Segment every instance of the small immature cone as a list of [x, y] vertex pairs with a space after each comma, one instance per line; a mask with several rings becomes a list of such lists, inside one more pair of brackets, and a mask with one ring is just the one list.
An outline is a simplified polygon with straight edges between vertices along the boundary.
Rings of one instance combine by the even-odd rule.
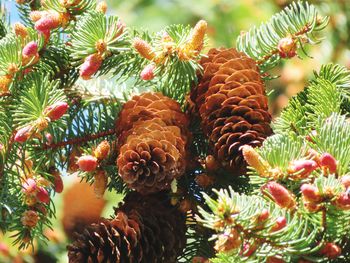
[[97, 169], [98, 162], [97, 158], [90, 155], [85, 155], [80, 157], [79, 158], [77, 162], [78, 165], [80, 170], [83, 171], [87, 172], [91, 172]]
[[260, 215], [259, 215], [257, 219], [259, 223], [263, 223], [264, 222], [268, 219], [270, 214], [268, 209], [263, 209], [263, 210]]
[[349, 187], [350, 187], [350, 175], [346, 175], [340, 178], [341, 182], [346, 189]]
[[3, 75], [5, 76], [0, 76], [0, 94], [5, 93], [9, 91], [9, 87], [12, 81], [12, 76], [8, 75]]
[[96, 7], [96, 11], [101, 12], [105, 14], [107, 11], [107, 7], [108, 9], [107, 3], [105, 1], [101, 1], [103, 2], [98, 3]]
[[32, 133], [32, 126], [25, 126], [17, 131], [15, 135], [14, 139], [16, 142], [23, 143], [27, 141], [31, 135]]
[[63, 181], [61, 175], [58, 171], [54, 171], [52, 174], [54, 178], [54, 189], [56, 193], [61, 193], [63, 190], [64, 186]]
[[62, 22], [62, 19], [59, 13], [55, 12], [49, 12], [45, 14], [40, 18], [40, 19], [35, 22], [35, 29], [42, 32], [45, 31], [54, 29], [58, 27], [59, 27]]
[[335, 259], [339, 257], [341, 255], [342, 251], [340, 247], [333, 243], [329, 242], [327, 243], [326, 243], [320, 251], [320, 254], [325, 256], [329, 258], [330, 259]]
[[210, 176], [209, 176], [206, 174], [200, 174], [196, 176], [195, 180], [198, 185], [203, 188], [206, 188], [212, 185], [213, 185], [214, 181], [214, 178]]
[[216, 251], [221, 252], [228, 252], [233, 250], [236, 249], [241, 246], [241, 242], [242, 244], [241, 238], [237, 230], [233, 228], [231, 230], [226, 232], [223, 234], [219, 235], [218, 239], [215, 243], [215, 245], [214, 247]]
[[110, 152], [110, 146], [109, 142], [105, 140], [100, 143], [99, 144], [94, 151], [94, 155], [97, 159], [102, 160], [108, 157], [108, 156]]
[[335, 158], [330, 154], [328, 153], [323, 153], [320, 159], [320, 165], [328, 169], [329, 173], [332, 174], [336, 173], [337, 169], [337, 162]]
[[155, 77], [154, 72], [154, 71], [156, 67], [154, 64], [150, 64], [148, 65], [141, 71], [140, 75], [141, 79], [147, 81], [151, 80]]
[[22, 189], [23, 187], [22, 191], [23, 191], [25, 195], [29, 195], [35, 193], [37, 189], [37, 185], [35, 180], [31, 178], [29, 178], [25, 180], [22, 184]]
[[152, 49], [152, 48], [149, 43], [148, 43], [144, 40], [140, 38], [135, 38], [133, 42], [133, 46], [140, 55], [148, 60], [152, 60], [155, 58], [155, 54]]
[[47, 205], [50, 201], [50, 197], [49, 194], [45, 188], [43, 187], [39, 187], [36, 196], [39, 202], [46, 203]]
[[92, 75], [93, 75], [98, 71], [102, 64], [103, 60], [100, 55], [96, 54], [92, 54], [87, 57], [82, 65], [81, 64], [80, 71], [80, 75], [82, 79], [86, 80], [90, 79]]
[[297, 46], [297, 42], [291, 37], [293, 36], [289, 36], [284, 38], [283, 38], [279, 41], [278, 46], [278, 51], [281, 58], [292, 58], [292, 57], [296, 56]]
[[347, 192], [342, 192], [335, 201], [335, 206], [342, 210], [349, 210], [350, 208], [350, 197]]
[[67, 103], [65, 102], [59, 101], [49, 106], [44, 110], [45, 115], [50, 118], [51, 121], [55, 121], [59, 119], [65, 114], [69, 107]]
[[97, 198], [102, 198], [107, 187], [108, 179], [106, 174], [105, 171], [98, 171], [94, 176], [94, 181], [93, 185], [94, 189], [94, 192]]
[[317, 203], [321, 201], [321, 197], [320, 195], [317, 187], [311, 184], [303, 184], [301, 187], [301, 192], [303, 196], [306, 201], [311, 202]]
[[291, 174], [297, 174], [295, 175], [299, 178], [307, 178], [318, 166], [316, 162], [312, 160], [295, 160], [297, 161], [293, 161], [288, 169], [288, 172]]
[[283, 208], [293, 208], [295, 205], [295, 201], [293, 195], [283, 186], [277, 183], [272, 181], [273, 182], [269, 182], [266, 186], [266, 188], [273, 199], [276, 203], [278, 205]]
[[278, 217], [275, 224], [271, 229], [272, 232], [275, 232], [280, 230], [286, 226], [287, 224], [286, 218], [284, 217]]
[[20, 36], [23, 39], [27, 37], [28, 35], [28, 31], [27, 27], [26, 27], [22, 24], [18, 22], [13, 25], [14, 34], [15, 32], [16, 36]]
[[200, 20], [195, 26], [192, 33], [191, 37], [190, 44], [192, 50], [200, 51], [203, 47], [205, 34], [206, 34], [207, 26], [207, 22], [204, 20]]
[[22, 55], [26, 57], [30, 57], [35, 56], [38, 52], [38, 44], [34, 41], [30, 41], [32, 42], [27, 43], [24, 47], [22, 51]]
[[269, 164], [264, 160], [262, 158], [256, 150], [252, 147], [248, 145], [244, 145], [242, 148], [242, 153], [244, 158], [247, 163], [257, 171], [260, 176], [268, 176], [268, 174]]
[[23, 226], [29, 227], [31, 228], [36, 226], [39, 220], [39, 216], [36, 212], [32, 210], [28, 210], [23, 213], [21, 218], [21, 222]]

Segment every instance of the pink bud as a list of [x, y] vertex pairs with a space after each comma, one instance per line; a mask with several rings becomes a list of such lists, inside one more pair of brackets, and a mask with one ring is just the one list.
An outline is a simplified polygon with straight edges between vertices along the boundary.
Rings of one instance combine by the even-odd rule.
[[37, 186], [36, 181], [31, 178], [28, 178], [27, 180], [23, 182], [22, 187], [23, 187], [23, 191], [26, 195], [34, 193], [37, 189]]
[[298, 177], [305, 178], [309, 175], [317, 168], [317, 164], [315, 161], [311, 160], [297, 160], [293, 162], [292, 163], [288, 170], [289, 172], [289, 173], [293, 174], [297, 173]]
[[151, 80], [154, 78], [154, 72], [155, 66], [154, 64], [150, 64], [146, 66], [142, 71], [140, 75], [141, 79], [146, 81]]
[[347, 210], [350, 209], [350, 199], [349, 195], [345, 192], [343, 193], [341, 193], [338, 198], [337, 198], [335, 202], [335, 207], [336, 205], [339, 209], [343, 210]]
[[49, 117], [51, 121], [54, 121], [60, 119], [66, 112], [69, 107], [67, 103], [59, 101], [59, 102], [54, 103], [54, 104], [47, 107], [46, 108], [44, 111], [44, 112], [48, 118]]
[[287, 224], [286, 218], [284, 217], [278, 217], [275, 224], [271, 229], [271, 231], [278, 231], [285, 227]]
[[97, 167], [98, 163], [97, 158], [94, 157], [90, 155], [86, 155], [79, 157], [79, 158], [77, 162], [78, 165], [80, 170], [88, 172], [90, 172], [94, 171]]
[[281, 185], [277, 183], [272, 181], [267, 184], [266, 187], [274, 200], [280, 207], [285, 208], [291, 208], [296, 204], [292, 195], [286, 188]]
[[256, 251], [257, 247], [257, 246], [253, 244], [253, 245], [250, 244], [246, 242], [246, 243], [243, 244], [243, 249], [240, 254], [241, 255], [243, 255], [245, 257], [249, 257]]
[[350, 175], [346, 175], [341, 178], [341, 183], [345, 186], [343, 187], [348, 188], [350, 185]]
[[39, 31], [43, 32], [54, 29], [58, 27], [59, 27], [60, 23], [59, 15], [57, 14], [47, 14], [39, 19], [39, 20], [35, 22], [35, 29]]
[[340, 256], [342, 251], [340, 247], [333, 243], [327, 242], [324, 246], [320, 251], [320, 255], [321, 254], [331, 259], [335, 259], [339, 257]]
[[323, 153], [320, 159], [320, 165], [328, 168], [330, 173], [332, 174], [336, 173], [337, 167], [337, 162], [335, 158], [330, 154], [328, 153]]
[[54, 177], [54, 189], [56, 193], [60, 193], [62, 192], [64, 187], [62, 178], [59, 172], [55, 172], [53, 173]]
[[47, 133], [46, 132], [45, 137], [47, 141], [46, 143], [47, 145], [51, 145], [53, 141], [53, 137], [51, 133]]
[[14, 139], [17, 142], [22, 143], [26, 142], [29, 138], [31, 134], [31, 132], [32, 126], [26, 126], [17, 131]]
[[36, 42], [34, 41], [32, 41], [25, 45], [25, 46], [22, 51], [22, 55], [24, 56], [31, 57], [36, 55], [38, 51], [38, 46]]
[[263, 209], [263, 210], [259, 216], [258, 217], [258, 222], [263, 222], [267, 220], [270, 214], [269, 215], [269, 210], [267, 209]]
[[93, 55], [90, 55], [86, 58], [84, 63], [81, 65], [80, 70], [80, 76], [85, 80], [86, 80], [90, 79], [92, 75], [96, 73], [100, 67], [102, 63], [102, 59], [99, 55], [95, 54], [91, 54]]
[[49, 193], [47, 191], [44, 187], [39, 187], [38, 191], [36, 195], [37, 199], [41, 202], [45, 203], [49, 203], [50, 201]]
[[317, 187], [311, 184], [303, 184], [301, 187], [301, 191], [306, 201], [313, 202], [318, 202], [321, 200], [321, 196], [320, 195]]

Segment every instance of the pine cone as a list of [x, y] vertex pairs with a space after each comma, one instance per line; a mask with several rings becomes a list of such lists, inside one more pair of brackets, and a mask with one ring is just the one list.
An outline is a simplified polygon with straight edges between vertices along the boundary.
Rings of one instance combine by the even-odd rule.
[[133, 99], [127, 102], [120, 113], [117, 125], [119, 155], [117, 160], [117, 164], [119, 169], [119, 174], [127, 185], [132, 188], [143, 194], [158, 192], [165, 189], [169, 189], [173, 179], [180, 177], [185, 172], [186, 164], [186, 152], [185, 150], [189, 135], [187, 130], [188, 122], [186, 115], [181, 112], [180, 105], [172, 99], [166, 97], [159, 93], [145, 93], [139, 96], [134, 96]]
[[199, 77], [199, 84], [191, 91], [190, 98], [195, 105], [202, 120], [202, 127], [209, 140], [212, 147], [215, 158], [220, 162], [222, 167], [228, 170], [243, 173], [245, 169], [245, 164], [241, 150], [241, 145], [249, 145], [253, 147], [260, 146], [265, 138], [270, 135], [272, 131], [269, 125], [271, 121], [271, 116], [268, 112], [268, 103], [263, 82], [255, 62], [244, 54], [234, 49], [211, 49], [208, 54], [208, 57], [202, 59], [201, 64], [204, 70], [204, 75]]
[[186, 244], [185, 231], [186, 233], [185, 216], [167, 202], [162, 203], [158, 200], [164, 200], [164, 195], [150, 196], [142, 196], [134, 192], [127, 195], [125, 199], [125, 204], [116, 210], [116, 218], [109, 220], [103, 220], [98, 224], [94, 224], [90, 226], [78, 235], [74, 243], [68, 246], [68, 252], [69, 262], [73, 263], [78, 262], [93, 262], [150, 263], [161, 263], [165, 262], [170, 263], [175, 263], [177, 258], [181, 253]]

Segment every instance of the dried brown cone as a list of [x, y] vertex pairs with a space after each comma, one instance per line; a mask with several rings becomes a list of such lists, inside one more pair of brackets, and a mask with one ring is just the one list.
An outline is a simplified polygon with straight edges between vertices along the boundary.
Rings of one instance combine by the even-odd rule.
[[201, 59], [201, 64], [204, 70], [203, 75], [199, 77], [199, 84], [191, 92], [190, 97], [191, 103], [196, 105], [196, 110], [200, 115], [204, 132], [208, 137], [213, 150], [213, 155], [219, 162], [224, 169], [232, 171], [238, 174], [244, 173], [246, 165], [242, 156], [241, 146], [248, 145], [255, 147], [260, 146], [266, 137], [273, 133], [270, 127], [271, 117], [268, 111], [268, 103], [265, 91], [265, 88], [255, 61], [234, 49], [211, 49], [206, 57]]
[[188, 124], [188, 120], [185, 114], [181, 112], [180, 105], [173, 100], [158, 93], [145, 93], [139, 96], [135, 96], [125, 104], [121, 112], [116, 126], [118, 134], [118, 154], [117, 163], [119, 174], [127, 185], [131, 188], [143, 194], [158, 192], [162, 190], [169, 189], [172, 181], [184, 174], [186, 167], [186, 146], [189, 139], [189, 134], [187, 128]]
[[95, 194], [92, 186], [85, 182], [81, 182], [77, 181], [69, 188], [63, 192], [63, 210], [62, 217], [61, 221], [63, 226], [64, 231], [69, 238], [72, 239], [75, 232], [81, 232], [87, 226], [91, 224], [99, 221], [102, 212], [105, 206], [106, 201], [101, 198], [97, 198]]
[[109, 262], [132, 263], [138, 262], [145, 263], [153, 262], [158, 263], [166, 262], [169, 263], [175, 263], [177, 258], [181, 253], [186, 243], [185, 231], [186, 233], [185, 217], [176, 208], [172, 207], [168, 201], [162, 202], [159, 200], [164, 200], [165, 195], [149, 196], [142, 196], [134, 192], [126, 196], [124, 205], [117, 209], [115, 219], [107, 220], [103, 220], [98, 224], [93, 224], [81, 233], [77, 235], [76, 239], [72, 244], [68, 246], [68, 252], [69, 262]]

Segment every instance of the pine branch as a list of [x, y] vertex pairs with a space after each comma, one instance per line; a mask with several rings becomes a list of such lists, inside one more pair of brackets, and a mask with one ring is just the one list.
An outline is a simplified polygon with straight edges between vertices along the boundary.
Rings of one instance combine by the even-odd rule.
[[273, 16], [268, 22], [264, 23], [259, 27], [254, 27], [246, 33], [242, 33], [237, 40], [237, 49], [245, 53], [256, 61], [260, 66], [261, 71], [265, 72], [271, 69], [277, 65], [281, 59], [285, 57], [289, 58], [295, 56], [298, 48], [305, 53], [304, 49], [305, 43], [314, 44], [319, 41], [314, 37], [314, 33], [323, 30], [326, 26], [328, 22], [328, 17], [321, 18], [318, 13], [315, 7], [307, 2], [301, 1], [297, 2], [294, 2], [279, 13]]

